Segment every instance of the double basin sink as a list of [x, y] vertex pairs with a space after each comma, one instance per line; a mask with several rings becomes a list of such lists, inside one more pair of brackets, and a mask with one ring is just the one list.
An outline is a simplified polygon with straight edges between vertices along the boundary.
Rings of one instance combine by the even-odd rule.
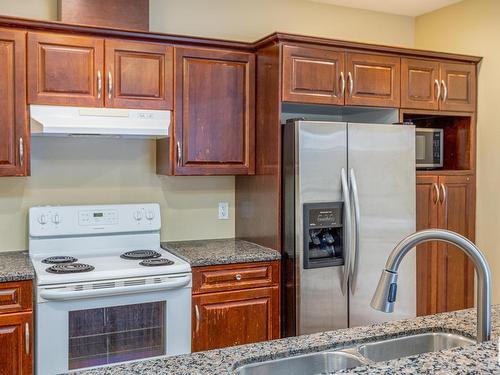
[[319, 375], [328, 374], [345, 369], [349, 369], [360, 366], [364, 366], [375, 363], [415, 355], [443, 350], [461, 346], [474, 344], [475, 341], [460, 335], [440, 332], [432, 332], [412, 335], [359, 344], [358, 346], [336, 350], [311, 353], [262, 362], [248, 364], [238, 367], [235, 371], [237, 375]]

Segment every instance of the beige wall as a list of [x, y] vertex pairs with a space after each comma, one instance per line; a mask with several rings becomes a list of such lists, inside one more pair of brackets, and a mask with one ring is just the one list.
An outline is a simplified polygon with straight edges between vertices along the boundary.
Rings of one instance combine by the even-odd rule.
[[[26, 249], [27, 210], [31, 205], [136, 202], [160, 202], [162, 208], [164, 240], [212, 238], [234, 236], [234, 177], [159, 177], [154, 172], [154, 146], [151, 141], [84, 138], [33, 138], [32, 161], [32, 176], [28, 178], [0, 178], [0, 250]], [[254, 40], [274, 31], [282, 31], [411, 47], [414, 40], [414, 22], [412, 18], [338, 7], [301, 0], [151, 0], [151, 30], [173, 33], [244, 40]], [[56, 0], [0, 0], [0, 14], [33, 18], [56, 19]], [[217, 220], [217, 205], [218, 201], [228, 201], [230, 205], [230, 220]]]
[[[498, 47], [500, 34], [500, 0], [467, 0], [462, 2], [417, 18], [416, 23], [416, 47], [484, 56], [480, 67], [478, 89], [478, 166], [477, 197], [477, 243], [487, 256], [493, 274], [494, 286], [500, 285], [500, 247], [498, 237], [500, 226], [500, 196], [499, 192], [500, 182], [500, 128], [498, 111], [500, 98], [500, 51]], [[500, 303], [500, 288], [494, 288], [494, 303]]]

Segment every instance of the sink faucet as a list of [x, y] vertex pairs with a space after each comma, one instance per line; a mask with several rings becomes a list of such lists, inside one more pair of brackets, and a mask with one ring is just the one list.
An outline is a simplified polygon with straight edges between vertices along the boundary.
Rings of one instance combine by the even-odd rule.
[[371, 305], [374, 309], [384, 312], [393, 312], [396, 299], [398, 269], [401, 262], [405, 255], [416, 246], [423, 243], [431, 241], [440, 241], [455, 245], [467, 254], [474, 264], [478, 280], [477, 299], [476, 303], [477, 309], [477, 342], [481, 342], [490, 340], [491, 328], [491, 273], [487, 262], [481, 251], [468, 239], [454, 232], [443, 230], [430, 229], [432, 230], [424, 230], [413, 234], [402, 240], [393, 250], [388, 258], [375, 292], [372, 298]]

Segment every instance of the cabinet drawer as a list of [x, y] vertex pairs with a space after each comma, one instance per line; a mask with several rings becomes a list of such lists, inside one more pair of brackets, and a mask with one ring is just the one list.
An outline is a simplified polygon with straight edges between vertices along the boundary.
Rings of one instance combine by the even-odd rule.
[[0, 283], [0, 314], [32, 309], [32, 281], [22, 281], [20, 282], [12, 282]]
[[193, 269], [193, 294], [244, 289], [270, 286], [279, 283], [279, 267], [277, 262], [261, 262], [263, 263], [240, 264], [216, 266], [200, 267]]

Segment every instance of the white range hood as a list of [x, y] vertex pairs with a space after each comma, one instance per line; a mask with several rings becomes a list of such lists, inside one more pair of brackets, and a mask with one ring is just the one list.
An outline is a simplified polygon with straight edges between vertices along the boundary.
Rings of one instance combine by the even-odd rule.
[[169, 136], [169, 132], [171, 117], [171, 111], [161, 110], [122, 109], [80, 107], [36, 105], [30, 105], [31, 135], [61, 136], [66, 135], [93, 135], [135, 137], [146, 138], [163, 138]]

